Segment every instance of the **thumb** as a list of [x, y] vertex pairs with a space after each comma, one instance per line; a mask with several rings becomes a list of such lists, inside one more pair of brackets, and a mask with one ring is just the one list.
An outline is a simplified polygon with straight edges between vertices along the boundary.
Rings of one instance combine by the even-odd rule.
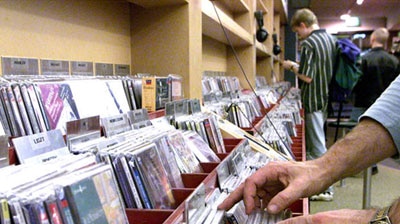
[[295, 193], [297, 191], [293, 191], [289, 189], [291, 188], [286, 188], [286, 189], [280, 192], [273, 197], [268, 204], [267, 209], [268, 212], [272, 214], [276, 214], [285, 209], [295, 202], [297, 200], [301, 197]]

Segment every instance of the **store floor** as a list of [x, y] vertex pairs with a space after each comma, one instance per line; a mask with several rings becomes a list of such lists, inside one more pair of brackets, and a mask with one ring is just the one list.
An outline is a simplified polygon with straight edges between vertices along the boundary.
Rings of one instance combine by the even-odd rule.
[[[400, 162], [389, 158], [379, 163], [378, 164], [378, 173], [372, 176], [371, 193], [371, 207], [377, 206], [381, 207], [386, 206], [399, 197], [400, 197]], [[352, 177], [345, 178], [344, 186], [340, 186], [340, 182], [334, 183], [334, 188], [335, 192], [333, 201], [329, 202], [317, 201], [310, 201], [310, 214], [314, 214], [323, 211], [334, 210], [347, 208], [348, 209], [362, 209], [363, 199], [363, 173], [361, 173]], [[331, 130], [328, 130], [328, 143], [332, 134]]]

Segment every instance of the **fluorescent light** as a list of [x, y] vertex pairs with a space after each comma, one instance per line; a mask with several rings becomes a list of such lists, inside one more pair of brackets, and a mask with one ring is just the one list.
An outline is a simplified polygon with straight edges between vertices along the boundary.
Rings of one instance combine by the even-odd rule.
[[362, 4], [364, 0], [358, 0], [355, 2], [359, 5], [361, 5]]
[[351, 17], [345, 20], [345, 25], [349, 27], [356, 27], [360, 26], [360, 21], [359, 17]]
[[342, 14], [340, 17], [341, 20], [345, 20], [345, 21], [351, 17], [350, 14], [346, 13], [347, 14]]

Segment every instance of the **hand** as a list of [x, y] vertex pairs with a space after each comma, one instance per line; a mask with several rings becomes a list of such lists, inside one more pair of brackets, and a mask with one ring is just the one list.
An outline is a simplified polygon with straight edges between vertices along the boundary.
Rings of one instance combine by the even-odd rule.
[[284, 69], [289, 70], [295, 66], [297, 66], [297, 63], [294, 62], [289, 60], [286, 60], [282, 62], [282, 65]]
[[355, 224], [359, 223], [361, 224], [368, 223], [373, 217], [377, 210], [372, 209], [368, 210], [357, 210], [343, 209], [339, 210], [323, 212], [312, 215], [300, 216], [288, 219], [277, 223], [280, 224], [320, 224], [324, 223], [335, 224]]
[[307, 197], [325, 190], [330, 184], [328, 175], [323, 175], [323, 168], [314, 165], [313, 161], [306, 162], [282, 161], [277, 162], [270, 162], [252, 175], [225, 199], [224, 202], [219, 205], [218, 208], [226, 210], [230, 208], [236, 203], [243, 199], [246, 209], [246, 213], [250, 214], [252, 210], [258, 207], [262, 208], [267, 207], [268, 212], [272, 214], [276, 214], [289, 206], [300, 198]]

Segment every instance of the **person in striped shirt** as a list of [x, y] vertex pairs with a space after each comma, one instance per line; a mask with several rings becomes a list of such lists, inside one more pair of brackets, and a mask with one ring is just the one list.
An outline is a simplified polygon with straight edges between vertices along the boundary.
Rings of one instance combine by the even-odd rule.
[[[326, 141], [324, 129], [324, 124], [327, 118], [328, 98], [328, 85], [333, 74], [333, 70], [336, 48], [335, 46], [336, 38], [319, 27], [317, 16], [311, 10], [304, 8], [296, 11], [292, 17], [290, 26], [297, 35], [301, 43], [300, 63], [297, 63], [286, 59], [282, 64], [284, 68], [292, 71], [301, 81], [301, 95], [303, 107], [305, 111], [305, 127], [307, 160], [312, 160], [320, 157], [327, 151], [326, 146]], [[310, 200], [320, 200], [331, 201], [333, 198], [333, 188], [329, 187], [326, 191], [311, 197]]]

